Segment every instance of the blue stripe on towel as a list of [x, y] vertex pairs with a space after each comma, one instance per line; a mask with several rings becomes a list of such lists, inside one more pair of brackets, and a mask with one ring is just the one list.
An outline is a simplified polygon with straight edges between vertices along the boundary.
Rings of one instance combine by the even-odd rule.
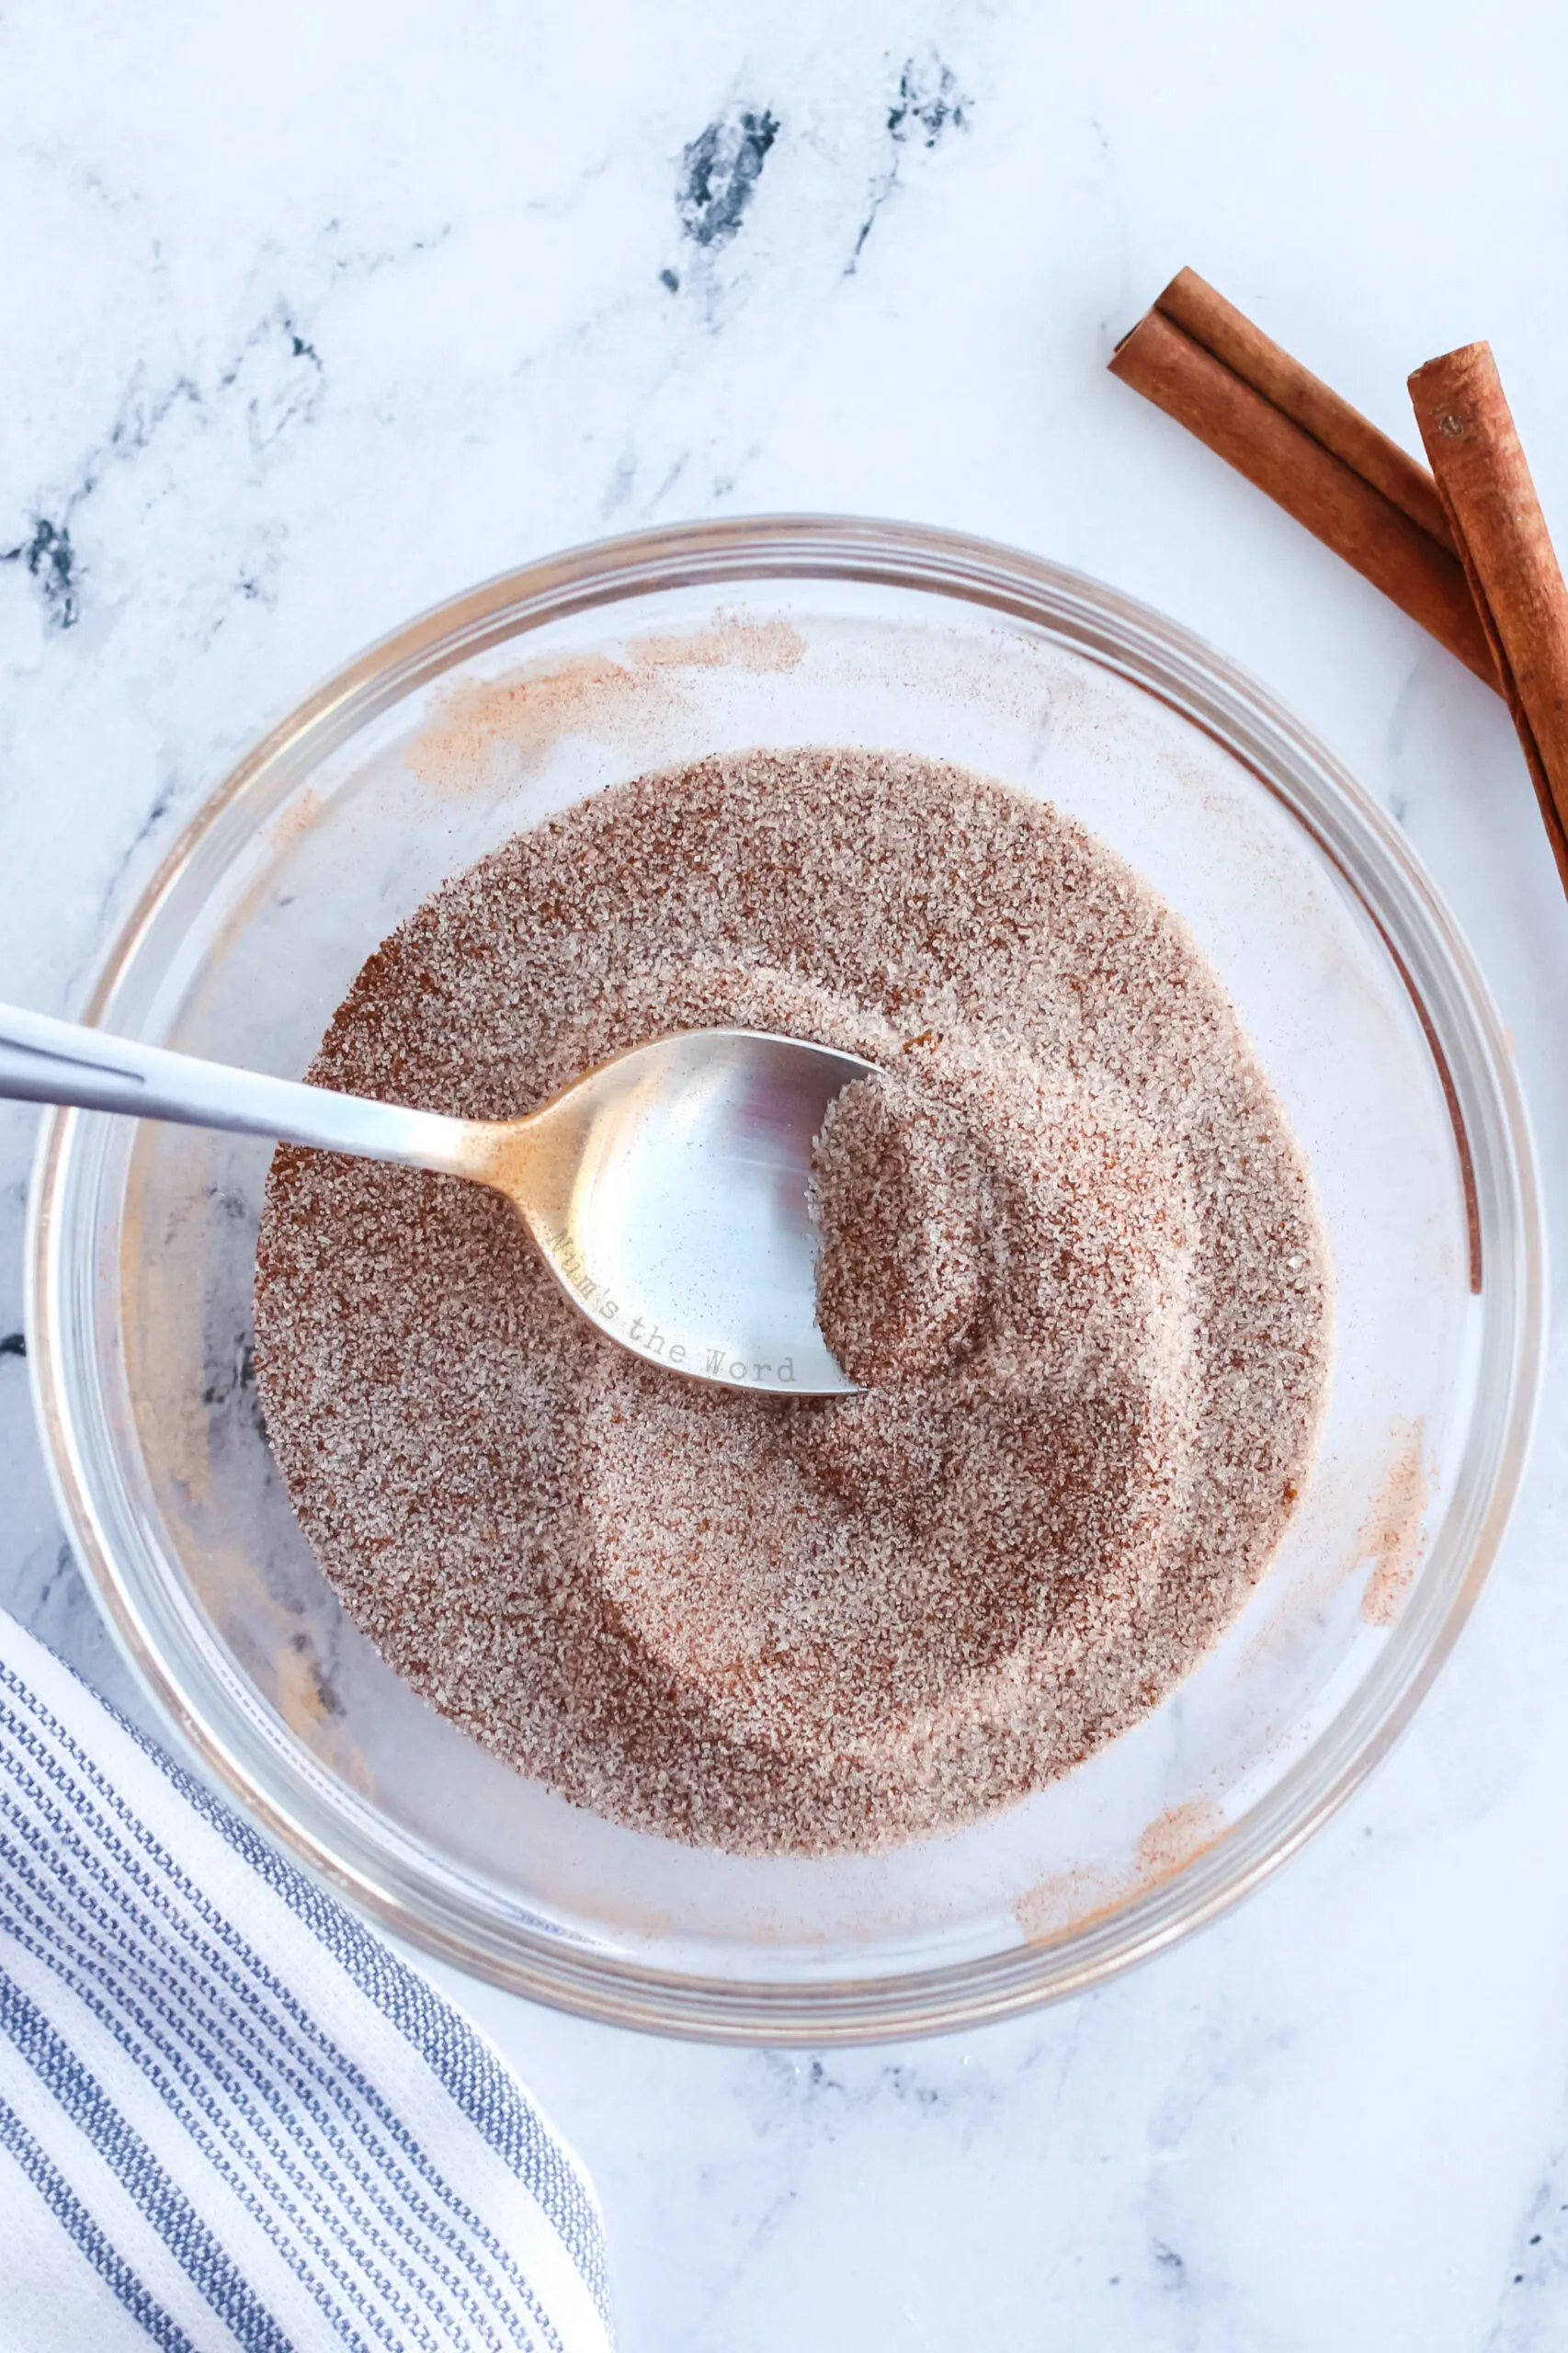
[[[608, 2301], [601, 2226], [576, 2173], [521, 2092], [480, 2038], [431, 1987], [123, 1718], [115, 1719], [180, 1793], [312, 1930], [363, 1995], [403, 2033], [446, 2086], [453, 2101], [532, 2194], [556, 2229], [608, 2325]], [[424, 2178], [443, 2192], [454, 2217], [483, 2246], [521, 2295], [551, 2346], [559, 2344], [555, 2332], [511, 2256], [468, 2206], [443, 2184], [404, 2125], [224, 1918], [216, 1912], [99, 1772], [94, 1761], [25, 1683], [0, 1664], [0, 1687], [10, 1689], [56, 1746], [65, 1749], [86, 1781], [213, 1933], [335, 2064]], [[85, 1813], [91, 1811], [79, 1790], [69, 1789], [67, 1801]], [[97, 1833], [107, 1845], [119, 1843], [99, 1816]], [[224, 1967], [217, 1952], [203, 1949], [209, 1966]]]
[[[99, 1870], [108, 1902], [85, 1893], [57, 1863], [62, 1851], [93, 1872], [95, 1861], [56, 1813], [51, 1824], [61, 1843], [47, 1859], [84, 1915], [102, 1926], [101, 1937], [74, 1919], [28, 1858], [0, 1833], [0, 1864], [9, 1871], [13, 1906], [23, 1885], [36, 1908], [28, 1921], [0, 1906], [0, 1920], [101, 2019], [275, 2243], [341, 2333], [359, 2346], [337, 2307], [285, 2251], [276, 2217], [282, 2214], [363, 2313], [365, 2305], [348, 2272], [307, 2222], [276, 2175], [264, 2171], [202, 2086], [215, 2084], [299, 2195], [341, 2236], [341, 2223], [311, 2173], [331, 2190], [350, 2220], [449, 2331], [454, 2323], [330, 2164], [312, 2149], [302, 2165], [291, 2158], [257, 2101], [286, 2127], [301, 2107], [353, 2174], [356, 2189], [373, 2202], [390, 2229], [408, 2243], [402, 2218], [379, 2184], [382, 2150], [371, 2143], [376, 2166], [360, 2163], [311, 2091], [212, 1983], [187, 1972], [187, 1983], [149, 1957], [166, 1942]], [[345, 2250], [354, 2267], [398, 2307], [399, 2321], [427, 2348], [437, 2342], [358, 2242], [349, 2240]], [[492, 2348], [502, 2343], [465, 2285], [439, 2256], [422, 2248], [421, 2255]], [[271, 2213], [236, 2173], [201, 2121], [203, 2117], [261, 2181], [272, 2204]], [[26, 1838], [29, 1827], [11, 1801], [0, 1793], [0, 1813]], [[138, 2044], [89, 1982], [101, 1984], [142, 2040]], [[16, 1762], [0, 1749], [0, 1768]]]
[[[173, 2353], [205, 2353], [221, 2328], [242, 2353], [608, 2353], [602, 2229], [585, 2177], [484, 2040], [422, 1978], [119, 1718], [0, 1612], [0, 2049], [7, 2052], [0, 2164], [22, 2168], [31, 2227], [13, 2242], [0, 2213], [0, 2280], [16, 2262], [27, 2312], [74, 2311], [84, 2293], [98, 2300], [106, 2353], [117, 2299], [128, 2335]], [[62, 2151], [79, 2134], [85, 2154], [75, 2170]]]
[[197, 2348], [109, 2243], [48, 2155], [6, 2102], [0, 2098], [0, 2145], [6, 2149], [81, 2254], [111, 2289], [161, 2353], [197, 2353]]
[[[31, 1934], [23, 1916], [0, 1904], [0, 1926], [66, 1985], [145, 2074], [150, 2086], [190, 2135], [193, 2143], [267, 2236], [279, 2256], [306, 2288], [334, 2332], [353, 2353], [369, 2353], [369, 2347], [320, 2279], [311, 2278], [302, 2260], [290, 2249], [285, 2225], [317, 2256], [374, 2328], [377, 2325], [350, 2269], [335, 2259], [318, 2234], [303, 2223], [299, 2209], [273, 2179], [255, 2170], [270, 2206], [246, 2182], [204, 2127], [197, 2109], [203, 2111], [244, 2162], [246, 2154], [232, 2131], [224, 2133], [218, 2104], [201, 2096], [199, 2075], [163, 2045], [175, 2071], [193, 2094], [194, 2106], [181, 2099], [177, 2087], [86, 1982], [67, 1965], [60, 1930]], [[122, 1992], [119, 1997], [128, 2016], [141, 2027], [149, 2023]], [[0, 1870], [12, 1863], [15, 1850], [0, 1840]], [[401, 2346], [382, 2326], [377, 2330], [388, 2349]], [[299, 2167], [291, 2168], [298, 2185], [305, 2186], [307, 2178]], [[419, 2341], [427, 2347], [436, 2342], [422, 2327]]]
[[247, 2353], [291, 2353], [289, 2339], [153, 2154], [46, 2018], [4, 1969], [0, 1967], [0, 2024], [64, 2112], [90, 2142], [205, 2299]]
[[[380, 2092], [337, 2046], [111, 1790], [67, 1733], [29, 1693], [35, 1713], [55, 1732], [55, 1743], [46, 1746], [38, 1731], [0, 1706], [0, 1731], [9, 1731], [71, 1812], [52, 1809], [51, 1828], [64, 1848], [90, 1862], [70, 1825], [73, 1816], [92, 1833], [151, 1911], [142, 1911], [123, 1886], [112, 1890], [121, 1916], [149, 1950], [165, 1952], [187, 1982], [176, 1989], [184, 2001], [215, 1983], [239, 2005], [229, 2013], [318, 2126], [344, 2145], [312, 2086], [337, 2104], [366, 2144], [368, 2156], [420, 2222], [445, 2244], [491, 2298], [506, 2308], [507, 2299], [470, 2243], [477, 2239], [549, 2347], [560, 2344], [552, 2324], [509, 2253], [440, 2176]], [[64, 1746], [117, 1816], [124, 1819], [142, 1853], [134, 1853], [58, 1760], [56, 1746]], [[422, 2182], [441, 2197], [449, 2213], [440, 2213], [403, 2172], [392, 2150], [369, 2133], [363, 2117], [347, 2109], [348, 2091], [414, 2164]], [[199, 1939], [171, 1901], [151, 1865], [220, 1941]], [[508, 2325], [522, 2326], [521, 2313], [505, 2309]], [[264, 1993], [277, 2003], [289, 2023], [261, 1999]], [[19, 1779], [15, 1756], [0, 1757]], [[33, 1786], [34, 1803], [46, 1802]]]

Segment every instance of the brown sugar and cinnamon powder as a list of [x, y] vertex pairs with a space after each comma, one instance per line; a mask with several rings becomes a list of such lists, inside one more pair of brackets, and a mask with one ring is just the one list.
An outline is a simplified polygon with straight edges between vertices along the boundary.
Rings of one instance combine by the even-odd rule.
[[1222, 1631], [1271, 1557], [1308, 1472], [1328, 1377], [1330, 1267], [1305, 1165], [1220, 982], [1182, 925], [1118, 857], [1050, 807], [972, 774], [913, 756], [817, 750], [727, 756], [616, 788], [523, 834], [439, 890], [370, 958], [335, 1018], [311, 1074], [316, 1081], [470, 1118], [514, 1116], [615, 1051], [686, 1027], [740, 1026], [801, 1035], [858, 1054], [886, 1074], [845, 1090], [818, 1139], [812, 1184], [822, 1329], [863, 1393], [816, 1401], [723, 1391], [643, 1363], [594, 1332], [562, 1297], [503, 1199], [454, 1179], [283, 1147], [273, 1162], [257, 1256], [257, 1363], [269, 1437], [303, 1529], [350, 1612], [398, 1673], [478, 1740], [578, 1802], [644, 1830], [745, 1852], [862, 1849], [960, 1824], [1057, 1777], [1153, 1708]]

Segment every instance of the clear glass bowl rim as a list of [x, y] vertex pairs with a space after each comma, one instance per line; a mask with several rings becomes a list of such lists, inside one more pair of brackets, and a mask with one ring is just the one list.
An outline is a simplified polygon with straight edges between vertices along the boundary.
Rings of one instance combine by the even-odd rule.
[[358, 1907], [432, 1954], [530, 1997], [608, 2023], [710, 2040], [826, 2044], [970, 2028], [1083, 1991], [1161, 1951], [1256, 1888], [1348, 1797], [1400, 1735], [1452, 1647], [1496, 1554], [1528, 1455], [1544, 1344], [1545, 1246], [1528, 1122], [1504, 1029], [1466, 942], [1402, 836], [1345, 768], [1267, 691], [1200, 639], [1095, 579], [1005, 546], [925, 526], [827, 516], [770, 515], [663, 528], [570, 550], [500, 576], [428, 611], [334, 674], [238, 763], [186, 828], [113, 943], [84, 1017], [134, 1028], [140, 970], [179, 933], [178, 901], [302, 775], [389, 704], [461, 659], [554, 620], [653, 591], [804, 578], [926, 590], [1034, 624], [1154, 695], [1215, 738], [1291, 811], [1369, 912], [1404, 977], [1446, 1079], [1472, 1174], [1484, 1275], [1482, 1386], [1453, 1498], [1412, 1597], [1380, 1658], [1336, 1718], [1265, 1797], [1184, 1869], [1107, 1912], [1039, 1944], [880, 1978], [739, 1981], [671, 1972], [539, 1932], [364, 1833], [335, 1808], [331, 1782], [301, 1748], [283, 1753], [165, 1575], [118, 1485], [90, 1342], [97, 1121], [76, 1112], [49, 1114], [40, 1139], [30, 1204], [27, 1311], [33, 1391], [55, 1493], [78, 1558], [131, 1666], [165, 1717], [259, 1824]]

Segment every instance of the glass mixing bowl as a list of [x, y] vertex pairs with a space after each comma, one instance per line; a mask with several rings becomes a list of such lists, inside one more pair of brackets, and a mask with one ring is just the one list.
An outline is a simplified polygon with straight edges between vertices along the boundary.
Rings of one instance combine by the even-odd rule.
[[1495, 1551], [1525, 1455], [1541, 1350], [1542, 1244], [1528, 1129], [1505, 1035], [1463, 941], [1392, 824], [1298, 723], [1210, 650], [1117, 593], [1021, 554], [934, 531], [860, 521], [784, 517], [691, 526], [587, 547], [494, 582], [412, 624], [335, 676], [242, 762], [189, 828], [119, 939], [90, 1010], [108, 1028], [278, 1074], [299, 1074], [364, 956], [446, 876], [543, 814], [637, 772], [735, 746], [856, 744], [945, 756], [1050, 798], [1121, 851], [1187, 919], [1226, 982], [1312, 1165], [1336, 1266], [1337, 1363], [1323, 1449], [1285, 1542], [1229, 1634], [1158, 1711], [1056, 1785], [967, 1829], [885, 1854], [755, 1859], [690, 1849], [611, 1824], [513, 1773], [414, 1697], [346, 1618], [295, 1526], [261, 1430], [249, 1352], [253, 1248], [268, 1148], [256, 1141], [71, 1113], [48, 1120], [36, 1176], [29, 1320], [38, 1398], [62, 1503], [80, 1558], [135, 1667], [180, 1730], [256, 1820], [366, 1910], [432, 1951], [522, 1992], [617, 2023], [733, 2040], [832, 2041], [983, 2021], [1094, 1984], [1211, 1917], [1297, 1847], [1391, 1745], [1450, 1648]]

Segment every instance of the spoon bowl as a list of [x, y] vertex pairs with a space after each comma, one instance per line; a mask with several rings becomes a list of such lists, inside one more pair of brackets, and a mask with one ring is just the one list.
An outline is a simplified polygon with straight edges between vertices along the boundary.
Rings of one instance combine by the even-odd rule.
[[765, 1392], [826, 1395], [855, 1391], [816, 1327], [814, 1231], [806, 1202], [812, 1143], [834, 1097], [873, 1067], [857, 1058], [782, 1036], [740, 1030], [701, 1030], [661, 1039], [603, 1063], [528, 1118], [494, 1128], [474, 1122], [469, 1174], [513, 1200], [562, 1287], [589, 1322], [635, 1354], [699, 1379]]
[[513, 1202], [565, 1294], [596, 1328], [636, 1355], [696, 1379], [773, 1393], [832, 1394], [854, 1392], [816, 1324], [814, 1232], [806, 1197], [813, 1141], [835, 1096], [873, 1066], [840, 1051], [782, 1036], [736, 1029], [690, 1030], [627, 1051], [587, 1073], [534, 1113], [509, 1122], [468, 1121], [234, 1069], [14, 1008], [0, 1006], [0, 1095], [256, 1133], [317, 1148], [414, 1165], [486, 1185]]

